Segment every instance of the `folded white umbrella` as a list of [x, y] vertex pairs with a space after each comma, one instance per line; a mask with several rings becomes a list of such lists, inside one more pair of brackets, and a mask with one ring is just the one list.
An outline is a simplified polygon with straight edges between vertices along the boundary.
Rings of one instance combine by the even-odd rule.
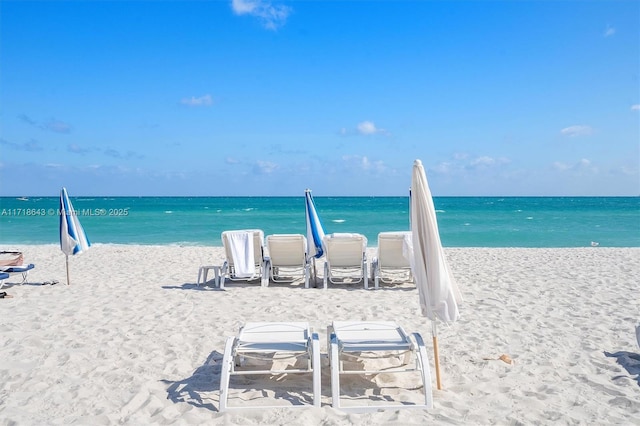
[[413, 168], [412, 177], [410, 208], [410, 217], [414, 259], [412, 267], [416, 285], [418, 289], [422, 314], [432, 320], [432, 326], [437, 385], [441, 389], [438, 353], [436, 318], [448, 324], [455, 321], [459, 318], [458, 304], [462, 302], [462, 297], [447, 261], [441, 244], [435, 210], [431, 193], [423, 166], [420, 160], [415, 160]]

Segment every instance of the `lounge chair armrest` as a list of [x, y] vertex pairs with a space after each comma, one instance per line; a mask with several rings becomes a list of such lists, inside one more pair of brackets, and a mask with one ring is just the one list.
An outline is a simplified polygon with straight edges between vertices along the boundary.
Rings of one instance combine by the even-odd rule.
[[409, 334], [409, 340], [410, 340], [414, 350], [415, 350], [421, 347], [425, 347], [425, 344], [423, 339], [420, 333], [416, 332]]

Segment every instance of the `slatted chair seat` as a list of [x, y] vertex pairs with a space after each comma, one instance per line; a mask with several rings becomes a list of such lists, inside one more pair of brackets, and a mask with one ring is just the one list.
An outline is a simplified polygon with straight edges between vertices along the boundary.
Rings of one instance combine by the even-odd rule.
[[[332, 407], [349, 412], [372, 412], [384, 409], [418, 408], [429, 409], [433, 407], [430, 370], [428, 358], [422, 337], [417, 333], [408, 334], [394, 322], [386, 321], [335, 321], [327, 329], [332, 391]], [[343, 404], [340, 386], [341, 376], [348, 375], [375, 375], [380, 373], [391, 374], [415, 373], [420, 375], [424, 394], [424, 402], [420, 404], [395, 401], [388, 403], [374, 403], [363, 405], [352, 404], [348, 406]], [[392, 367], [387, 366], [378, 368], [364, 368], [360, 365], [356, 368], [350, 368], [354, 360], [369, 358], [401, 360]], [[351, 388], [351, 395], [356, 391]]]
[[[249, 322], [243, 326], [237, 336], [228, 337], [226, 344], [223, 359], [220, 386], [220, 412], [231, 410], [256, 407], [238, 406], [230, 407], [229, 402], [230, 377], [237, 375], [261, 375], [310, 374], [312, 378], [312, 404], [319, 408], [321, 399], [320, 390], [320, 356], [319, 339], [317, 333], [312, 333], [307, 322]], [[277, 368], [273, 360], [281, 358], [290, 358], [301, 359], [302, 362], [286, 368]], [[242, 362], [246, 357], [256, 362], [258, 366], [245, 367]], [[282, 405], [268, 406], [260, 405], [259, 408], [280, 408], [287, 407]], [[309, 404], [289, 405], [288, 407], [305, 407]]]

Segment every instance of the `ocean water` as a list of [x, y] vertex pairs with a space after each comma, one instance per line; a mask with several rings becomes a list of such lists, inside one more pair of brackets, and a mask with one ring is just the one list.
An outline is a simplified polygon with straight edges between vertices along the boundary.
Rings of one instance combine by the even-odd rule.
[[[640, 197], [435, 197], [434, 201], [442, 243], [446, 247], [585, 247], [597, 242], [600, 247], [640, 247]], [[91, 243], [150, 244], [221, 245], [220, 233], [225, 230], [255, 228], [262, 229], [266, 235], [277, 233], [306, 233], [304, 196], [294, 197], [72, 197], [72, 201]], [[409, 230], [409, 197], [313, 197], [326, 233], [339, 232], [355, 232], [364, 234], [369, 239], [369, 246], [376, 246], [379, 231]], [[0, 197], [0, 248], [17, 248], [22, 244], [58, 243], [58, 197], [32, 197], [28, 198]]]

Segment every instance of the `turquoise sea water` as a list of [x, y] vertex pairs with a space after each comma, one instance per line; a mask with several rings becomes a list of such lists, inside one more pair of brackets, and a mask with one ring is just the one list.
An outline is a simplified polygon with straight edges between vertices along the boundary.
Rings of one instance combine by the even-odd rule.
[[[434, 199], [442, 242], [445, 247], [585, 247], [596, 241], [601, 247], [640, 247], [640, 197], [438, 197]], [[221, 245], [220, 235], [223, 230], [254, 228], [262, 229], [266, 235], [277, 233], [305, 233], [304, 196], [296, 197], [72, 197], [72, 201], [91, 243]], [[376, 246], [379, 231], [409, 230], [409, 197], [315, 197], [316, 206], [326, 232], [357, 232], [367, 236], [370, 246]], [[0, 248], [17, 247], [21, 244], [58, 243], [58, 197], [33, 197], [29, 198], [1, 197], [0, 202]]]

